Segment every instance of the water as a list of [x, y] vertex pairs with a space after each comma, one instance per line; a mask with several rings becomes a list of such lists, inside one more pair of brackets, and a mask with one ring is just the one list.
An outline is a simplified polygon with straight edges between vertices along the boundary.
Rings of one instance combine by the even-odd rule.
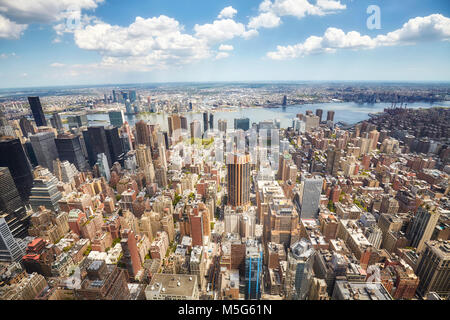
[[[228, 111], [214, 111], [214, 128], [217, 128], [219, 119], [227, 120], [229, 130], [234, 128], [234, 118], [250, 118], [250, 124], [268, 120], [280, 119], [281, 128], [286, 128], [292, 125], [292, 120], [298, 113], [304, 113], [308, 110], [312, 110], [315, 114], [315, 109], [323, 109], [323, 113], [322, 120], [326, 120], [327, 111], [331, 110], [335, 111], [334, 121], [352, 124], [369, 119], [369, 113], [383, 112], [385, 108], [391, 107], [391, 103], [364, 104], [352, 103], [325, 103], [323, 104], [316, 104], [294, 105], [283, 108], [239, 108]], [[136, 116], [124, 116], [132, 127], [138, 120], [144, 120], [152, 124], [160, 124], [163, 130], [168, 130], [168, 125], [167, 120], [168, 114], [164, 113], [158, 114], [148, 114]], [[109, 124], [109, 119], [108, 114], [88, 114], [89, 125], [105, 125]], [[411, 103], [406, 106], [409, 108], [427, 108], [441, 106], [450, 107], [450, 101], [437, 103], [432, 105], [427, 103]], [[203, 125], [203, 117], [202, 113], [189, 112], [191, 113], [182, 113], [187, 119], [188, 124], [194, 120], [199, 120]]]

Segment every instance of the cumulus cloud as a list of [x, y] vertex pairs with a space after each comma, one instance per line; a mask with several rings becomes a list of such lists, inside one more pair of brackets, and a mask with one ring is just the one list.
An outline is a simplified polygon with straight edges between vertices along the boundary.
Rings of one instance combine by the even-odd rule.
[[265, 0], [259, 4], [259, 15], [250, 19], [248, 27], [256, 29], [261, 28], [273, 28], [279, 26], [281, 23], [281, 17], [286, 16], [293, 16], [299, 19], [303, 18], [308, 15], [314, 15], [321, 16], [334, 13], [346, 9], [346, 5], [337, 0], [317, 0], [315, 4], [310, 3], [308, 0], [274, 0], [273, 2], [270, 0]]
[[219, 19], [230, 18], [230, 19], [234, 17], [237, 13], [237, 10], [232, 7], [233, 6], [228, 6], [223, 9], [218, 16]]
[[116, 26], [105, 23], [98, 23], [94, 25], [89, 25], [81, 29], [75, 31], [74, 36], [76, 45], [82, 49], [100, 52], [103, 58], [102, 64], [106, 66], [116, 65], [122, 67], [151, 69], [156, 68], [164, 68], [170, 65], [175, 65], [188, 63], [211, 56], [210, 55], [209, 47], [204, 39], [200, 39], [188, 34], [182, 32], [182, 26], [175, 19], [163, 15], [147, 19], [137, 17], [134, 23], [126, 27]]
[[246, 29], [244, 25], [235, 21], [232, 19], [222, 19], [220, 20], [215, 20], [213, 23], [200, 25], [196, 24], [194, 27], [196, 37], [201, 39], [205, 39], [209, 43], [215, 43], [223, 41], [232, 39], [236, 37], [242, 36], [243, 37], [246, 32]]
[[400, 28], [385, 35], [379, 35], [373, 38], [355, 31], [351, 31], [347, 33], [340, 29], [334, 28], [328, 28], [322, 37], [312, 36], [306, 39], [305, 42], [286, 46], [277, 46], [277, 50], [272, 52], [266, 53], [268, 57], [275, 60], [280, 60], [291, 59], [301, 57], [308, 55], [329, 52], [334, 52], [339, 49], [350, 49], [354, 50], [363, 49], [373, 49], [378, 47], [389, 46], [413, 44], [419, 42], [437, 40], [450, 40], [450, 19], [440, 14], [434, 14], [426, 17], [419, 17], [411, 19]]
[[222, 51], [230, 51], [234, 50], [234, 47], [231, 45], [225, 45], [223, 44], [219, 46], [219, 50]]
[[27, 29], [28, 25], [24, 24], [18, 24], [0, 15], [0, 39], [19, 39], [23, 32]]
[[87, 23], [91, 18], [81, 12], [84, 10], [94, 10], [105, 0], [11, 0], [0, 0], [0, 38], [18, 39], [29, 24], [36, 23], [51, 24], [58, 23], [53, 27], [59, 36], [66, 32], [71, 32], [71, 27], [75, 28]]

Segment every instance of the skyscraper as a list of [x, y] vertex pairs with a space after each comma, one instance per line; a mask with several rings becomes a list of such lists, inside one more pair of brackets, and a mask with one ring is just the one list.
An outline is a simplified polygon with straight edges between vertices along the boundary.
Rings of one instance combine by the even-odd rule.
[[53, 160], [56, 160], [58, 158], [58, 154], [55, 142], [55, 136], [53, 132], [41, 132], [34, 135], [30, 136], [30, 140], [32, 144], [35, 155], [39, 165], [48, 169], [53, 172]]
[[419, 259], [416, 274], [420, 280], [417, 291], [421, 296], [425, 296], [428, 292], [435, 292], [439, 294], [447, 294], [450, 290], [450, 241], [426, 241], [423, 252]]
[[211, 113], [209, 116], [209, 128], [212, 130], [214, 127], [214, 115]]
[[314, 177], [302, 177], [301, 185], [300, 188], [299, 201], [301, 209], [300, 212], [301, 219], [315, 219], [318, 217], [319, 207], [320, 198], [323, 185], [323, 179], [318, 176]]
[[0, 138], [0, 159], [0, 166], [8, 167], [18, 191], [21, 197], [22, 201], [28, 201], [33, 182], [33, 178], [29, 161], [21, 144], [19, 139]]
[[79, 171], [83, 172], [88, 170], [88, 164], [83, 154], [80, 138], [79, 136], [72, 134], [60, 134], [55, 140], [56, 147], [58, 152], [59, 159], [62, 161], [68, 161], [76, 166]]
[[334, 121], [335, 111], [331, 111], [331, 110], [327, 112], [327, 121]]
[[319, 118], [319, 121], [322, 122], [323, 110], [321, 109], [316, 109], [316, 116], [320, 117]]
[[430, 240], [437, 223], [440, 215], [437, 211], [429, 209], [429, 210], [423, 207], [419, 207], [417, 212], [414, 218], [413, 217], [412, 225], [407, 234], [407, 237], [410, 241], [410, 246], [417, 248], [416, 252], [420, 253], [424, 248], [426, 241]]
[[191, 138], [198, 139], [200, 139], [202, 136], [200, 122], [197, 120], [195, 120], [191, 122], [190, 126], [190, 130]]
[[110, 122], [111, 125], [117, 127], [122, 127], [125, 121], [123, 109], [119, 111], [110, 111], [108, 114]]
[[234, 119], [234, 128], [235, 130], [240, 129], [245, 131], [249, 130], [250, 126], [250, 122], [249, 118], [242, 118], [238, 119]]
[[123, 160], [124, 156], [123, 147], [119, 137], [118, 128], [113, 126], [108, 126], [104, 129], [105, 131], [108, 147], [110, 154], [110, 158], [112, 163], [119, 162], [122, 166], [123, 164]]
[[60, 115], [56, 112], [54, 112], [51, 119], [50, 119], [52, 127], [58, 130], [59, 131], [63, 130], [63, 124]]
[[35, 120], [36, 126], [47, 126], [47, 124], [43, 110], [40, 101], [39, 97], [35, 96], [37, 97], [28, 97], [28, 99], [32, 112], [33, 116]]
[[87, 130], [83, 131], [83, 135], [88, 154], [89, 163], [92, 167], [97, 161], [97, 155], [100, 153], [104, 153], [108, 160], [108, 164], [111, 168], [112, 164], [111, 153], [109, 149], [104, 126], [94, 126], [87, 129]]
[[4, 218], [14, 237], [18, 237], [23, 238], [28, 234], [27, 231], [29, 224], [29, 217], [27, 217], [25, 208], [24, 207], [18, 191], [8, 168], [4, 167], [0, 167], [0, 217]]
[[228, 170], [227, 177], [228, 204], [234, 207], [245, 206], [249, 205], [250, 201], [250, 165], [250, 154], [229, 154], [227, 158], [227, 166]]
[[33, 126], [29, 120], [24, 117], [21, 117], [19, 121], [19, 125], [21, 129], [24, 136], [27, 137], [28, 137], [29, 134], [34, 134], [35, 132], [35, 130]]
[[262, 249], [261, 244], [257, 243], [248, 243], [246, 248], [245, 265], [245, 300], [259, 300], [261, 297], [262, 273], [263, 265], [263, 253]]
[[225, 120], [219, 119], [218, 122], [218, 127], [219, 131], [226, 132], [227, 130], [227, 121]]
[[147, 146], [152, 146], [152, 137], [150, 127], [145, 121], [141, 120], [137, 122], [136, 122], [135, 126], [136, 132], [136, 145], [141, 144], [143, 144]]
[[205, 133], [208, 129], [208, 114], [209, 113], [205, 112], [203, 114], [203, 130]]
[[101, 153], [97, 155], [98, 161], [97, 159], [97, 163], [99, 170], [100, 173], [109, 183], [110, 179], [110, 168], [108, 164], [106, 155], [103, 153]]
[[307, 239], [303, 239], [293, 244], [290, 248], [288, 254], [285, 287], [286, 297], [291, 300], [305, 300], [308, 295], [312, 278], [314, 258], [314, 250], [311, 243]]
[[37, 211], [41, 205], [50, 210], [55, 211], [59, 211], [59, 206], [58, 201], [61, 200], [62, 196], [61, 192], [57, 188], [58, 181], [55, 176], [46, 169], [41, 168], [33, 182], [33, 188], [31, 189], [30, 204], [33, 210]]
[[123, 255], [122, 260], [125, 265], [128, 272], [130, 278], [134, 278], [137, 274], [142, 268], [137, 247], [135, 235], [133, 231], [129, 229], [125, 229], [121, 231], [121, 238], [122, 238], [120, 243], [122, 247]]
[[17, 242], [4, 218], [0, 217], [0, 262], [17, 262], [21, 260], [25, 252]]

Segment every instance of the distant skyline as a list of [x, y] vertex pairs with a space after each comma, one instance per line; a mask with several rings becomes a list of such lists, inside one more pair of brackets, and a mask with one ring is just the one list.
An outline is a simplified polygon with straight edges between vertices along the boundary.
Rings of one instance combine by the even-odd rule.
[[[415, 0], [393, 1], [339, 0], [273, 0], [223, 1], [198, 0], [194, 1], [176, 0], [127, 1], [115, 0], [0, 0], [0, 88], [12, 88], [183, 82], [297, 82], [308, 81], [331, 82], [345, 81], [394, 82], [450, 82], [450, 2], [446, 0], [427, 1]], [[380, 29], [369, 28], [367, 22], [375, 11], [367, 10], [372, 4], [380, 8]]]

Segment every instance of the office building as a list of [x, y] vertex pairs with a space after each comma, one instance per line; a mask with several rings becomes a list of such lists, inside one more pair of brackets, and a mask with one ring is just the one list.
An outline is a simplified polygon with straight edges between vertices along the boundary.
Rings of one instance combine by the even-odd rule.
[[28, 201], [33, 182], [33, 178], [30, 164], [21, 143], [19, 139], [0, 138], [0, 154], [2, 155], [0, 158], [0, 166], [4, 167], [8, 167], [17, 189], [21, 197], [22, 201]]
[[113, 165], [115, 162], [119, 162], [122, 166], [123, 164], [124, 158], [124, 154], [122, 144], [119, 137], [118, 128], [113, 126], [108, 126], [104, 128], [109, 151], [110, 153], [110, 158]]
[[201, 126], [199, 121], [197, 120], [195, 120], [191, 122], [190, 127], [190, 132], [191, 138], [197, 139], [201, 139], [202, 137]]
[[297, 200], [300, 206], [300, 215], [301, 219], [315, 219], [318, 217], [319, 209], [319, 205], [323, 184], [323, 178], [319, 176], [311, 177], [306, 177], [302, 176], [300, 187], [300, 191]]
[[14, 237], [5, 219], [0, 216], [0, 262], [9, 262], [7, 263], [17, 262], [21, 261], [22, 257], [25, 253], [25, 250], [20, 246], [18, 242]]
[[203, 131], [206, 132], [209, 128], [208, 123], [209, 125], [208, 118], [208, 114], [209, 113], [205, 112], [203, 114]]
[[121, 242], [120, 242], [122, 249], [123, 255], [121, 260], [125, 265], [128, 272], [130, 278], [133, 279], [142, 268], [140, 260], [139, 253], [137, 246], [136, 239], [134, 232], [130, 229], [123, 229], [121, 232]]
[[33, 182], [33, 186], [29, 200], [31, 206], [34, 211], [37, 211], [42, 206], [50, 210], [55, 211], [59, 211], [59, 206], [58, 201], [62, 199], [62, 195], [57, 187], [58, 181], [54, 175], [46, 169], [39, 169]]
[[29, 224], [29, 218], [23, 205], [22, 200], [17, 189], [9, 170], [7, 167], [0, 167], [0, 217], [3, 217], [8, 225], [9, 229], [15, 238], [23, 238], [27, 235], [27, 231]]
[[321, 109], [316, 109], [316, 116], [319, 117], [319, 121], [320, 123], [322, 122], [323, 110]]
[[308, 296], [313, 275], [314, 251], [311, 242], [305, 239], [301, 239], [301, 240], [291, 245], [288, 254], [285, 286], [286, 298], [292, 300], [305, 300]]
[[240, 129], [244, 131], [245, 131], [249, 130], [250, 126], [250, 122], [249, 118], [241, 118], [239, 119], [234, 119], [234, 128], [235, 130]]
[[53, 161], [58, 158], [58, 153], [55, 142], [55, 134], [52, 132], [41, 132], [30, 136], [30, 139], [38, 164], [43, 167], [48, 169], [53, 172]]
[[250, 203], [250, 181], [251, 183], [250, 168], [251, 165], [250, 160], [250, 154], [229, 154], [227, 158], [227, 167], [228, 171], [227, 176], [228, 205], [233, 207], [248, 206]]
[[35, 129], [34, 127], [28, 119], [24, 117], [21, 117], [19, 121], [19, 125], [21, 129], [22, 133], [25, 137], [27, 137], [31, 134], [35, 134]]
[[54, 113], [53, 114], [51, 119], [50, 119], [52, 127], [56, 129], [57, 129], [58, 132], [62, 130], [63, 130], [63, 124], [60, 115], [56, 112]]
[[214, 116], [211, 112], [211, 114], [209, 114], [209, 129], [212, 130], [214, 129]]
[[141, 120], [137, 122], [136, 122], [135, 126], [136, 132], [136, 145], [142, 144], [151, 147], [152, 145], [152, 136], [151, 132], [150, 127], [145, 121]]
[[37, 126], [47, 126], [47, 124], [43, 110], [41, 104], [39, 97], [35, 96], [37, 97], [28, 97], [28, 99], [36, 125]]
[[69, 129], [76, 128], [85, 127], [83, 126], [88, 126], [88, 121], [87, 116], [86, 114], [83, 114], [79, 115], [67, 116], [68, 125]]
[[420, 281], [417, 291], [423, 298], [427, 293], [434, 292], [448, 296], [450, 289], [450, 241], [429, 241], [425, 242], [424, 249], [421, 255], [415, 272]]
[[111, 125], [115, 127], [122, 127], [125, 121], [123, 109], [119, 111], [112, 111], [108, 112], [109, 120]]
[[218, 122], [218, 130], [222, 132], [226, 132], [227, 130], [227, 120], [225, 120], [219, 119]]
[[332, 122], [334, 121], [335, 111], [331, 111], [331, 110], [327, 112], [327, 121], [332, 121]]
[[412, 225], [407, 234], [407, 237], [410, 241], [410, 246], [417, 248], [415, 252], [420, 253], [424, 249], [426, 241], [430, 240], [437, 223], [439, 219], [440, 214], [435, 210], [427, 209], [423, 207], [419, 207], [419, 208], [414, 218], [413, 217]]
[[88, 164], [84, 156], [84, 153], [82, 149], [82, 143], [79, 136], [73, 134], [65, 133], [63, 134], [59, 134], [55, 141], [59, 159], [62, 161], [68, 161], [73, 164], [80, 172], [84, 172], [89, 169]]
[[103, 177], [109, 182], [111, 177], [110, 171], [110, 167], [109, 167], [106, 155], [103, 153], [101, 153], [97, 155], [98, 159], [96, 164], [97, 164], [100, 175]]
[[88, 155], [89, 161], [90, 166], [92, 166], [96, 163], [98, 154], [103, 153], [105, 154], [108, 160], [108, 165], [111, 167], [113, 163], [111, 157], [111, 153], [109, 149], [108, 142], [104, 126], [94, 126], [87, 129], [87, 130], [83, 131], [83, 135]]
[[249, 241], [246, 246], [245, 265], [245, 300], [257, 300], [261, 299], [262, 278], [263, 260], [263, 252], [261, 244], [257, 243], [253, 241]]

